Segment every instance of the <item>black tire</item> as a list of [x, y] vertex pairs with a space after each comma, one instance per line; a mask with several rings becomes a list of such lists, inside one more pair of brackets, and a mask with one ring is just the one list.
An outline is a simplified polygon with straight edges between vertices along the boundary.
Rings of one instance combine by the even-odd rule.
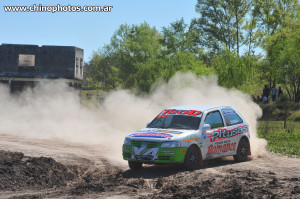
[[141, 162], [132, 161], [128, 161], [129, 168], [132, 170], [138, 170], [142, 169], [142, 167], [143, 163]]
[[239, 143], [238, 146], [236, 155], [234, 155], [234, 160], [237, 162], [243, 162], [248, 160], [249, 144], [249, 142], [244, 138], [242, 138]]
[[184, 165], [187, 170], [194, 170], [200, 168], [200, 162], [201, 162], [200, 158], [201, 158], [199, 150], [197, 147], [198, 146], [193, 145], [191, 146], [190, 146], [186, 153], [184, 161]]

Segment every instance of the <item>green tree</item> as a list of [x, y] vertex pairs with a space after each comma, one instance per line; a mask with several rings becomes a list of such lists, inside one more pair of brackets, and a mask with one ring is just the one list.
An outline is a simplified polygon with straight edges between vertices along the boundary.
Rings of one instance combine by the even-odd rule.
[[168, 81], [175, 73], [179, 71], [184, 73], [190, 71], [194, 72], [198, 75], [208, 75], [214, 73], [214, 69], [210, 67], [209, 68], [191, 52], [184, 52], [178, 51], [171, 56], [165, 57], [161, 63], [162, 72], [161, 73], [161, 77], [166, 81]]
[[189, 25], [184, 22], [183, 18], [180, 20], [178, 20], [170, 24], [170, 26], [162, 28], [162, 34], [163, 38], [162, 38], [161, 42], [163, 46], [163, 54], [166, 55], [171, 56], [176, 52], [180, 51], [181, 52], [191, 52], [197, 56], [201, 56], [202, 52], [202, 50], [198, 44], [198, 37], [197, 32], [193, 31], [194, 30], [189, 30], [188, 26]]
[[186, 30], [187, 28], [187, 24], [185, 24], [183, 18], [181, 20], [171, 23], [169, 27], [163, 27], [162, 29], [162, 33], [163, 37], [161, 41], [161, 42], [164, 47], [164, 54], [167, 55], [172, 55], [174, 52], [179, 51], [185, 51], [187, 50], [189, 46], [187, 44], [187, 34]]
[[198, 38], [193, 30], [189, 30], [187, 24], [185, 24], [183, 19], [173, 22], [167, 27], [163, 27], [162, 31], [163, 39], [162, 38], [163, 52], [159, 64], [161, 64], [160, 68], [161, 70], [161, 77], [167, 82], [177, 71], [184, 72], [190, 71], [194, 72], [198, 75], [207, 75], [213, 73], [213, 68], [209, 68], [205, 65], [201, 59], [205, 56], [203, 56], [203, 51], [196, 42]]
[[105, 90], [116, 89], [119, 85], [120, 87], [120, 80], [118, 76], [119, 74], [119, 69], [114, 66], [114, 62], [110, 47], [109, 45], [106, 45], [103, 49], [98, 52], [93, 54], [92, 58], [89, 63], [89, 67], [87, 67], [87, 71], [86, 71], [89, 84], [95, 86], [95, 87], [99, 87]]
[[[253, 15], [257, 21], [258, 32], [262, 33], [257, 37], [258, 42], [262, 48], [268, 51], [267, 49], [270, 48], [271, 43], [269, 42], [270, 38], [276, 34], [279, 30], [287, 27], [291, 20], [295, 20], [297, 15], [296, 7], [297, 5], [297, 0], [254, 0], [254, 6]], [[268, 56], [261, 68], [263, 78], [269, 81], [270, 88], [274, 83], [278, 83], [277, 78], [281, 75], [278, 69], [278, 65], [274, 61], [276, 60]]]
[[290, 99], [296, 102], [300, 102], [300, 9], [297, 5], [298, 15], [296, 19], [289, 17], [285, 18], [285, 26], [280, 28], [272, 35], [267, 38], [266, 44], [265, 48], [267, 52], [267, 62], [272, 66], [274, 78], [278, 79], [278, 82], [284, 84], [288, 95]]
[[196, 12], [200, 14], [200, 17], [192, 20], [191, 25], [191, 29], [197, 30], [198, 34], [201, 38], [199, 41], [199, 45], [203, 45], [205, 47], [210, 51], [214, 53], [221, 53], [223, 49], [235, 50], [239, 55], [239, 50], [241, 46], [245, 44], [245, 37], [246, 31], [242, 28], [245, 24], [245, 18], [250, 8], [250, 1], [246, 0], [198, 0], [196, 7]]
[[296, 18], [297, 14], [296, 8], [297, 2], [297, 0], [255, 0], [254, 2], [254, 6], [253, 15], [256, 17], [258, 25], [263, 34], [261, 35], [264, 39], [274, 34], [278, 29], [282, 27], [286, 27], [288, 24], [287, 18]]
[[251, 18], [246, 20], [246, 24], [243, 27], [243, 29], [247, 32], [246, 41], [245, 39], [245, 44], [248, 45], [248, 52], [246, 52], [250, 55], [255, 53], [255, 49], [260, 45], [260, 43], [262, 36], [263, 33], [262, 32], [258, 27], [258, 21], [256, 17], [255, 17], [252, 12]]
[[[148, 91], [143, 89], [150, 87], [144, 85], [146, 81], [150, 86], [156, 79], [155, 73], [157, 73], [157, 68], [153, 66], [154, 60], [158, 58], [161, 55], [162, 47], [160, 40], [162, 37], [160, 33], [153, 27], [151, 27], [146, 23], [139, 25], [121, 25], [120, 27], [113, 36], [111, 40], [111, 46], [113, 53], [113, 58], [115, 61], [115, 67], [119, 69], [119, 77], [123, 82], [123, 87], [128, 88], [138, 88], [143, 90], [141, 91]], [[147, 71], [149, 73], [147, 81], [146, 80], [139, 77], [140, 74], [145, 74], [143, 73]], [[139, 82], [143, 82], [142, 84]]]
[[252, 81], [253, 81], [252, 74], [253, 66], [256, 62], [254, 58], [248, 55], [244, 56], [238, 56], [237, 52], [232, 52], [228, 49], [224, 50], [222, 54], [214, 56], [213, 63], [212, 65], [215, 69], [217, 73], [218, 77], [219, 84], [225, 87], [230, 88], [232, 87], [239, 88], [245, 91], [244, 86]]

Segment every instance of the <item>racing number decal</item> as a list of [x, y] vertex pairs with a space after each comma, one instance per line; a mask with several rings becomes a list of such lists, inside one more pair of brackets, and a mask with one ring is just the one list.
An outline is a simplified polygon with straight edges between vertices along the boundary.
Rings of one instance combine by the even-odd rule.
[[145, 147], [147, 147], [145, 142], [144, 141], [139, 149], [139, 147], [135, 147], [134, 145], [133, 150], [135, 155], [140, 155], [141, 152], [147, 148]]
[[152, 155], [150, 156], [156, 156], [157, 152], [158, 152], [159, 148], [152, 148], [150, 149], [143, 154], [144, 155], [150, 155], [148, 156]]
[[[134, 155], [141, 156], [145, 156], [152, 157], [151, 161], [153, 161], [158, 158], [158, 155], [157, 154], [159, 149], [158, 147], [154, 148], [149, 148], [151, 149], [147, 150], [147, 147], [145, 142], [143, 142], [141, 146], [142, 147], [137, 147], [135, 146], [133, 147]], [[135, 158], [133, 155], [133, 159]]]

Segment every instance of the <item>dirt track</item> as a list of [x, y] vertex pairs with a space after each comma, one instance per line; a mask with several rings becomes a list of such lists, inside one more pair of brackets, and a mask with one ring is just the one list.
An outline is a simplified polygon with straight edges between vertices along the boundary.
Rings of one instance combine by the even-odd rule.
[[98, 146], [88, 146], [69, 144], [47, 140], [35, 140], [1, 134], [0, 139], [0, 150], [5, 150], [0, 152], [0, 198], [126, 198], [158, 198], [162, 197], [169, 198], [273, 198], [300, 198], [300, 159], [293, 159], [274, 155], [258, 158], [242, 163], [235, 163], [231, 157], [205, 162], [203, 168], [192, 172], [185, 171], [179, 166], [146, 166], [143, 170], [132, 173], [126, 165], [108, 159], [104, 150]]

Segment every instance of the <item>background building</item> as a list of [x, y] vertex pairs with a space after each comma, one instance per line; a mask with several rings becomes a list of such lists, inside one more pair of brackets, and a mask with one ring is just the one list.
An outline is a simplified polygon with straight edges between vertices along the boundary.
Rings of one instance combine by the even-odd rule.
[[31, 45], [9, 44], [2, 44], [0, 47], [0, 82], [3, 83], [9, 84], [11, 91], [19, 91], [28, 86], [32, 87], [37, 84], [44, 81], [50, 81], [56, 79], [60, 81], [68, 83], [70, 86], [81, 89], [83, 74], [83, 58], [84, 50], [73, 46], [43, 46]]

